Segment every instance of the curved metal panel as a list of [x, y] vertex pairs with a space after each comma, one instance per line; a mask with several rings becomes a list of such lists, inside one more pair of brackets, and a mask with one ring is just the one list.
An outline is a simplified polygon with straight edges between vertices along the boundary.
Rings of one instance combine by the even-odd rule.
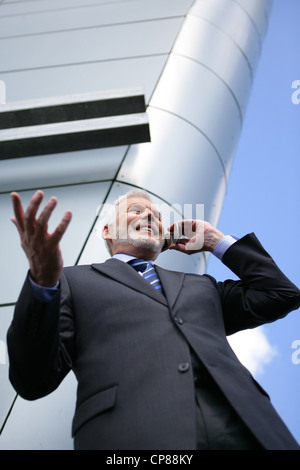
[[247, 62], [241, 50], [231, 38], [221, 30], [213, 24], [199, 17], [188, 15], [181, 29], [180, 35], [174, 46], [173, 53], [186, 56], [198, 62], [212, 71], [224, 81], [231, 90], [244, 118], [250, 90], [252, 86], [252, 76]]
[[252, 20], [259, 34], [262, 42], [266, 33], [268, 25], [268, 16], [271, 10], [272, 6], [273, 0], [235, 0], [247, 13]]
[[206, 20], [211, 22], [217, 26], [233, 40], [245, 55], [253, 72], [255, 69], [259, 58], [261, 47], [261, 41], [257, 30], [251, 19], [244, 9], [237, 3], [231, 0], [212, 0], [208, 1], [202, 0], [197, 0], [190, 10], [189, 14], [201, 17]]
[[240, 110], [231, 91], [220, 78], [205, 67], [191, 60], [181, 56], [171, 55], [158, 85], [150, 102], [151, 106], [166, 110], [177, 115], [186, 120], [203, 133], [216, 149], [226, 169], [230, 166], [240, 133], [242, 124]]
[[148, 110], [151, 129], [152, 142], [131, 146], [117, 177], [118, 181], [142, 187], [171, 204], [204, 204], [204, 212], [205, 218], [214, 224], [217, 222], [226, 188], [226, 180], [221, 162], [214, 148], [202, 133], [184, 120], [167, 112], [149, 107]]

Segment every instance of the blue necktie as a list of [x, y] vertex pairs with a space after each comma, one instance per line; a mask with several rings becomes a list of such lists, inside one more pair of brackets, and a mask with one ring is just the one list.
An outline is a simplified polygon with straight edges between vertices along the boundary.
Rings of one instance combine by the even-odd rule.
[[129, 264], [137, 271], [142, 273], [143, 278], [149, 282], [156, 290], [162, 293], [163, 293], [162, 285], [161, 284], [159, 278], [155, 269], [151, 263], [145, 260], [141, 259], [134, 259], [128, 262], [128, 264]]

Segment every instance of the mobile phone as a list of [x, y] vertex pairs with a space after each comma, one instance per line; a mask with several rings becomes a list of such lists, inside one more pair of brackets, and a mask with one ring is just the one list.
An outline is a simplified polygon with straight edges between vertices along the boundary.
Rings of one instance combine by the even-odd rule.
[[162, 251], [164, 251], [168, 249], [171, 244], [177, 244], [180, 240], [184, 239], [188, 239], [187, 238], [186, 236], [182, 234], [178, 237], [179, 234], [169, 233], [167, 233], [165, 238], [165, 242], [163, 246]]

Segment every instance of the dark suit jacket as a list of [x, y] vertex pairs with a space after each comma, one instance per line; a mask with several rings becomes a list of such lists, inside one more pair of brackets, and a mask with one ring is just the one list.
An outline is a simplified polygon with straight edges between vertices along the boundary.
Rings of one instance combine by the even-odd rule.
[[16, 306], [13, 320], [7, 335], [10, 363], [10, 379], [18, 393], [26, 399], [36, 399], [53, 391], [72, 367], [78, 380], [77, 404], [72, 429], [75, 440], [75, 448], [81, 448], [88, 439], [97, 440], [99, 449], [195, 449], [196, 435], [193, 371], [190, 365], [190, 345], [196, 353], [242, 419], [266, 449], [297, 449], [298, 445], [270, 403], [270, 399], [235, 355], [229, 345], [226, 336], [242, 329], [251, 328], [284, 316], [300, 305], [299, 290], [286, 278], [260, 244], [253, 233], [241, 239], [228, 249], [222, 260], [241, 280], [217, 283], [211, 276], [174, 272], [156, 267], [167, 298], [157, 292], [127, 264], [113, 258], [101, 264], [65, 268], [61, 278], [61, 288], [52, 301], [46, 304], [35, 299], [27, 279]]

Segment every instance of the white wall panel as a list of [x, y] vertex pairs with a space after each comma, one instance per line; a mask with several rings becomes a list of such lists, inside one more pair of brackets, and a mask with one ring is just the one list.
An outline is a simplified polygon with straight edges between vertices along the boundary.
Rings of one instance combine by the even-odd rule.
[[187, 10], [192, 3], [192, 0], [152, 0], [151, 4], [146, 0], [140, 0], [138, 1], [126, 1], [115, 4], [112, 2], [100, 3], [93, 5], [87, 4], [84, 9], [82, 7], [69, 9], [38, 12], [32, 15], [20, 15], [8, 17], [0, 17], [0, 38], [13, 36], [32, 35], [42, 33], [83, 28], [88, 28], [123, 23], [150, 20], [178, 16], [184, 16]]
[[233, 39], [243, 52], [248, 61], [253, 72], [255, 70], [260, 54], [260, 39], [256, 28], [246, 12], [239, 4], [231, 0], [198, 0], [193, 6], [190, 11], [189, 14], [195, 15], [212, 22], [214, 24], [227, 34], [232, 39]]
[[6, 83], [6, 102], [17, 101], [69, 94], [137, 87], [142, 86], [144, 90], [146, 101], [150, 98], [162, 69], [168, 56], [166, 53], [162, 55], [91, 63], [73, 64], [67, 66], [53, 67], [48, 67], [37, 69], [0, 74], [0, 79]]
[[[37, 12], [70, 9], [78, 7], [86, 8], [86, 0], [47, 0], [11, 1], [7, 1], [5, 0], [3, 4], [0, 4], [0, 12], [1, 16], [24, 15], [29, 14], [33, 14]], [[93, 5], [104, 4], [108, 2], [108, 0], [90, 0], [88, 4]], [[116, 4], [116, 8], [120, 3], [125, 3], [129, 0], [109, 0], [109, 3], [112, 3]], [[139, 0], [131, 0], [133, 4], [139, 2]]]
[[[16, 393], [9, 381], [8, 375], [9, 371], [8, 372], [9, 367], [7, 350], [6, 341], [6, 334], [12, 319], [13, 315], [13, 306], [5, 307], [0, 307], [0, 398], [1, 396], [0, 405], [0, 429], [1, 429], [16, 395]], [[1, 435], [0, 437], [0, 443], [1, 441]]]
[[106, 181], [114, 178], [126, 151], [127, 146], [120, 146], [104, 149], [95, 149], [32, 157], [30, 157], [0, 161], [0, 193], [11, 191], [22, 190], [34, 188], [38, 185], [43, 188], [51, 186], [56, 186], [97, 181]]
[[231, 91], [219, 77], [200, 64], [181, 56], [171, 55], [159, 83], [151, 100], [150, 105], [176, 114], [185, 119], [198, 129], [212, 142], [221, 158], [226, 169], [230, 168], [231, 160], [238, 141], [242, 123], [239, 109]]
[[199, 17], [188, 15], [184, 23], [180, 33], [179, 40], [174, 44], [173, 53], [183, 55], [195, 60], [210, 69], [224, 81], [231, 90], [237, 102], [243, 116], [244, 116], [252, 83], [252, 76], [247, 62], [241, 50], [231, 38], [221, 30], [213, 24]]
[[55, 66], [75, 63], [142, 56], [161, 53], [168, 53], [173, 45], [174, 39], [183, 19], [170, 19], [112, 26], [105, 28], [98, 28], [41, 35], [38, 39], [32, 35], [20, 38], [2, 39], [2, 48], [9, 52], [1, 56], [0, 72], [47, 66]]
[[[61, 247], [65, 265], [74, 265], [77, 259], [88, 235], [96, 216], [96, 212], [98, 205], [102, 203], [108, 190], [110, 183], [108, 182], [52, 188], [44, 190], [44, 203], [49, 200], [51, 196], [56, 196], [58, 200], [58, 204], [53, 214], [49, 224], [49, 232], [51, 233], [61, 219], [66, 210], [71, 210], [73, 214], [72, 220], [69, 227], [62, 240]], [[28, 262], [21, 248], [18, 234], [16, 229], [10, 220], [13, 215], [12, 205], [8, 194], [2, 194], [0, 197], [0, 209], [2, 225], [2, 229], [0, 232], [0, 246], [5, 248], [0, 251], [0, 265], [6, 268], [0, 270], [0, 283], [1, 287], [0, 304], [12, 302], [16, 301], [26, 276], [28, 269]], [[25, 191], [20, 193], [26, 208], [34, 191]], [[37, 183], [37, 189], [42, 189]]]
[[75, 409], [76, 397], [76, 379], [71, 371], [64, 380], [57, 390], [45, 397], [34, 401], [27, 401], [18, 396], [10, 416], [0, 437], [0, 450], [73, 450], [73, 441], [71, 437], [71, 424]]
[[202, 133], [184, 120], [167, 112], [149, 107], [148, 112], [150, 121], [152, 140], [151, 144], [145, 143], [131, 146], [129, 151], [117, 177], [119, 181], [143, 187], [171, 204], [204, 204], [205, 218], [213, 223], [217, 223], [226, 188], [226, 180], [222, 164], [214, 148]]

